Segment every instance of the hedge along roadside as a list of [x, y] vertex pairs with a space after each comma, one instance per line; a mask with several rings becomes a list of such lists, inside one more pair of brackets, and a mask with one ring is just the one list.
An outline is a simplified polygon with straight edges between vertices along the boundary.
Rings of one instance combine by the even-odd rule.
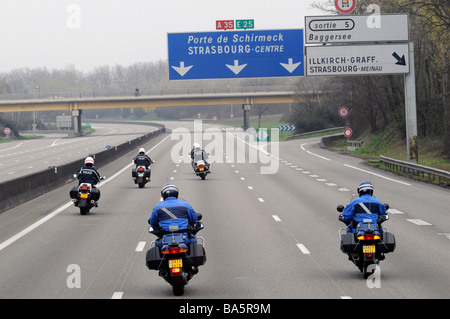
[[[73, 175], [81, 168], [80, 164], [85, 158], [81, 158], [77, 160], [60, 166], [54, 166], [40, 172], [20, 177], [20, 178], [0, 183], [0, 213], [46, 193], [74, 180]], [[156, 131], [151, 132], [117, 146], [112, 147], [98, 153], [94, 154], [95, 158], [96, 167], [100, 167], [105, 165], [134, 150], [154, 138], [165, 132], [165, 126], [157, 123], [146, 123], [146, 125], [159, 127]]]

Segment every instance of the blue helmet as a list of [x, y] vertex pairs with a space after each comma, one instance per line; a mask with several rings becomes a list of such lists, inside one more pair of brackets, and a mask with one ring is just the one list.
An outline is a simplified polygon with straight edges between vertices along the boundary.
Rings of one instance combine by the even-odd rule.
[[358, 186], [357, 191], [360, 197], [361, 196], [365, 194], [370, 194], [372, 197], [374, 189], [372, 184], [370, 182], [364, 181]]

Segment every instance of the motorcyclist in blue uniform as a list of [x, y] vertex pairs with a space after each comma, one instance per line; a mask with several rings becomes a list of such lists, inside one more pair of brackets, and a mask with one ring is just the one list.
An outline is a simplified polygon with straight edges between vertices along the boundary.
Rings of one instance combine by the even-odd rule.
[[[175, 184], [166, 184], [161, 191], [161, 196], [164, 201], [155, 206], [148, 222], [154, 228], [161, 227], [163, 231], [167, 233], [174, 232], [181, 232], [188, 229], [189, 224], [196, 225], [198, 218], [198, 216], [194, 209], [186, 201], [178, 200], [179, 190]], [[186, 236], [188, 239], [188, 244], [192, 244], [197, 243], [195, 236], [186, 232]], [[161, 247], [162, 239], [158, 238], [155, 242], [156, 246]]]
[[377, 223], [379, 215], [386, 215], [386, 208], [384, 204], [380, 202], [377, 198], [373, 197], [374, 190], [373, 185], [369, 182], [365, 181], [358, 186], [357, 191], [360, 197], [351, 201], [344, 209], [342, 215], [343, 219], [347, 226], [347, 232], [356, 232], [356, 227], [357, 223], [364, 221], [370, 220], [375, 223]]

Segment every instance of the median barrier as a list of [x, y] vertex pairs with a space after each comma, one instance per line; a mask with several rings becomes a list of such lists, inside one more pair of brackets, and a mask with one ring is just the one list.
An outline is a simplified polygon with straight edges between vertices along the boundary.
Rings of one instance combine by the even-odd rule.
[[[67, 183], [74, 181], [73, 174], [77, 173], [79, 169], [83, 166], [84, 157], [77, 160], [60, 166], [51, 166], [44, 170], [37, 173], [27, 175], [6, 182], [0, 183], [0, 212], [7, 210], [46, 193]], [[91, 155], [95, 158], [95, 166], [99, 168], [119, 158], [132, 151], [137, 149], [147, 142], [165, 132], [164, 125], [150, 123], [147, 125], [158, 126], [157, 130], [146, 134], [142, 136], [119, 145]]]

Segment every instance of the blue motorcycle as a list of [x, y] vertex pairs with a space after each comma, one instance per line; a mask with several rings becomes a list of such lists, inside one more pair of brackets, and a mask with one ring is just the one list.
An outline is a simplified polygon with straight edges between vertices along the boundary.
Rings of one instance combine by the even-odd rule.
[[[364, 278], [366, 279], [373, 274], [380, 261], [385, 259], [385, 254], [394, 251], [396, 246], [395, 236], [389, 232], [387, 228], [383, 228], [381, 224], [389, 219], [389, 215], [380, 215], [376, 221], [369, 219], [365, 219], [361, 222], [349, 222], [343, 219], [342, 214], [339, 214], [339, 220], [349, 226], [356, 229], [356, 232], [349, 232], [341, 234], [346, 228], [339, 229], [339, 234], [341, 242], [340, 247], [342, 252], [347, 254], [350, 261], [354, 263], [363, 274]], [[338, 212], [342, 212], [344, 208], [343, 204], [337, 207]], [[390, 205], [385, 204], [387, 210]]]
[[[196, 239], [201, 241], [201, 244], [195, 243], [189, 243], [188, 236], [194, 235], [205, 227], [202, 222], [198, 221], [195, 225], [190, 225], [189, 229], [177, 232], [167, 232], [161, 229], [149, 228], [149, 232], [157, 236], [158, 240], [158, 246], [154, 240], [151, 244], [151, 248], [147, 251], [146, 258], [146, 265], [151, 270], [158, 270], [161, 277], [162, 277], [172, 286], [174, 295], [179, 296], [184, 294], [184, 288], [192, 277], [198, 273], [198, 267], [205, 264], [206, 260], [206, 255], [204, 247], [204, 238], [196, 236]], [[201, 220], [201, 214], [198, 214], [198, 220]]]

